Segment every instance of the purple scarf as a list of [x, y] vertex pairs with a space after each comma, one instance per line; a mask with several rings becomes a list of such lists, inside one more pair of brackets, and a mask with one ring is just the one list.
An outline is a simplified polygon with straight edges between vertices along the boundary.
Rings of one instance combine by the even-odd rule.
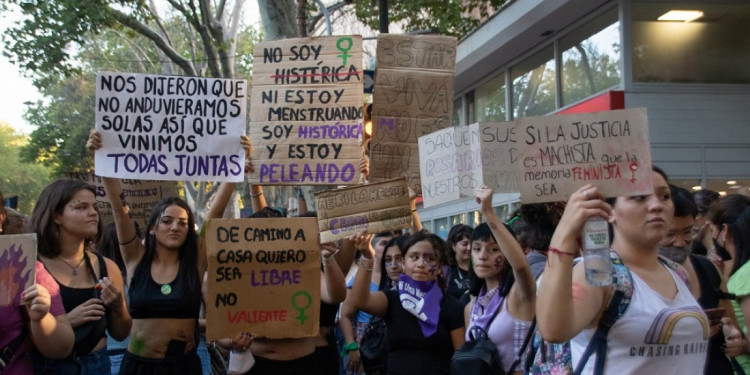
[[486, 330], [489, 329], [488, 325], [493, 314], [500, 309], [503, 299], [499, 294], [499, 288], [495, 288], [487, 293], [486, 285], [481, 289], [471, 313], [470, 320], [473, 326], [478, 326]]
[[440, 303], [443, 297], [443, 293], [436, 281], [416, 281], [404, 274], [400, 274], [399, 279], [398, 288], [400, 301], [403, 308], [417, 318], [424, 337], [429, 337], [436, 333], [441, 309]]

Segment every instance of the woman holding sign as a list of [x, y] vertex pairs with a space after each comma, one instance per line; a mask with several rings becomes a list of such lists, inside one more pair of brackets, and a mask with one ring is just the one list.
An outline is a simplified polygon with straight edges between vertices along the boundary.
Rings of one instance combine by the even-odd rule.
[[[703, 369], [706, 358], [709, 329], [708, 320], [684, 281], [668, 262], [660, 260], [658, 245], [666, 235], [674, 209], [666, 176], [659, 170], [652, 171], [653, 193], [641, 195], [623, 196], [608, 201], [597, 187], [589, 184], [572, 193], [550, 244], [547, 265], [542, 277], [537, 298], [537, 318], [539, 329], [545, 339], [554, 342], [570, 340], [573, 368], [578, 367], [582, 354], [600, 323], [600, 318], [608, 307], [613, 296], [618, 296], [613, 303], [616, 309], [624, 305], [617, 301], [627, 288], [632, 288], [632, 297], [621, 299], [629, 302], [625, 311], [614, 323], [606, 336], [606, 359], [600, 362], [607, 374], [673, 374], [696, 373]], [[611, 245], [612, 259], [625, 264], [633, 282], [618, 281], [608, 286], [594, 286], [587, 283], [583, 261], [574, 267], [573, 262], [579, 247], [578, 239], [587, 220], [596, 217], [606, 218], [614, 230], [614, 240]], [[601, 359], [592, 357], [585, 363], [584, 374], [591, 374]]]
[[[145, 229], [145, 241], [139, 241], [134, 223], [128, 215], [120, 195], [122, 188], [118, 179], [104, 178], [104, 186], [112, 207], [121, 253], [126, 266], [129, 287], [130, 307], [133, 323], [130, 333], [130, 343], [121, 363], [120, 374], [158, 374], [162, 373], [201, 374], [201, 363], [196, 351], [198, 340], [198, 322], [201, 299], [201, 283], [205, 265], [205, 256], [200, 256], [198, 240], [192, 211], [185, 201], [176, 197], [164, 198], [153, 208]], [[101, 148], [101, 134], [92, 129], [87, 146], [89, 152]], [[246, 149], [250, 144], [249, 138], [242, 136], [242, 144]]]
[[35, 363], [35, 372], [59, 373], [61, 368], [80, 367], [81, 374], [98, 374], [111, 371], [106, 345], [106, 332], [119, 341], [128, 336], [132, 321], [126, 305], [123, 293], [124, 288], [121, 273], [114, 262], [86, 249], [100, 233], [100, 225], [94, 186], [78, 180], [57, 180], [49, 185], [41, 192], [32, 216], [32, 224], [38, 237], [38, 257], [59, 286], [65, 310], [74, 329], [76, 338], [72, 356], [62, 361], [38, 359]]
[[447, 245], [437, 235], [420, 232], [411, 236], [404, 245], [403, 258], [403, 273], [400, 277], [397, 290], [369, 291], [370, 276], [374, 267], [374, 250], [369, 246], [360, 246], [361, 257], [360, 266], [349, 296], [356, 308], [376, 316], [384, 317], [388, 328], [390, 348], [387, 366], [389, 374], [450, 374], [449, 361], [456, 348], [463, 344], [465, 331], [461, 304], [456, 299], [444, 293], [438, 278], [441, 266], [441, 254]]
[[[31, 353], [34, 348], [45, 357], [54, 358], [66, 358], [72, 350], [74, 339], [73, 331], [64, 309], [58, 286], [40, 262], [36, 260], [35, 265], [36, 272], [34, 284], [20, 293], [20, 304], [12, 304], [8, 306], [0, 306], [0, 374], [32, 374], [33, 366]], [[2, 192], [0, 192], [0, 229], [0, 235], [21, 234], [29, 232], [25, 230], [15, 231], [8, 228], [23, 228], [22, 223], [11, 223], [16, 217], [9, 218], [4, 202]], [[1, 265], [0, 273], [6, 272], [11, 265], [10, 261]]]
[[485, 186], [476, 189], [475, 195], [485, 222], [476, 227], [471, 233], [471, 268], [469, 272], [471, 300], [464, 311], [468, 337], [476, 327], [483, 329], [497, 348], [505, 373], [521, 374], [521, 366], [513, 367], [515, 360], [523, 351], [522, 343], [534, 316], [536, 287], [529, 264], [521, 247], [512, 234], [500, 220], [492, 206], [493, 190]]

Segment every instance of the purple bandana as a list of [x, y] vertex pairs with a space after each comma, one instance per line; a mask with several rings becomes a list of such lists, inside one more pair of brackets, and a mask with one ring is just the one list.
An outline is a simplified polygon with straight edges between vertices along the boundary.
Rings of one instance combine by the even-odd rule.
[[440, 302], [443, 297], [443, 293], [436, 281], [416, 281], [404, 274], [399, 275], [398, 291], [402, 307], [417, 318], [424, 337], [428, 337], [436, 333], [440, 314]]
[[473, 309], [472, 308], [470, 319], [472, 325], [481, 327], [482, 329], [489, 330], [487, 326], [491, 317], [501, 306], [503, 299], [499, 294], [499, 288], [495, 288], [487, 293], [486, 286], [483, 286], [480, 292]]

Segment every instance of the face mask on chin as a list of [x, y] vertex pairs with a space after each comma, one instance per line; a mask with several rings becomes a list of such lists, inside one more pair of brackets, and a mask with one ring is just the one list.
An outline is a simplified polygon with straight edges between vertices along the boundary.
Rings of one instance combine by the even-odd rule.
[[679, 264], [683, 264], [687, 258], [691, 251], [689, 247], [659, 246], [659, 254]]

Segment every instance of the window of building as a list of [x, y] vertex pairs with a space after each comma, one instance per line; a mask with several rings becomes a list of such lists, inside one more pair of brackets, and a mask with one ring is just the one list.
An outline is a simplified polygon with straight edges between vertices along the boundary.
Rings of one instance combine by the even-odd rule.
[[552, 112], [556, 109], [556, 93], [555, 62], [553, 56], [553, 47], [550, 45], [511, 68], [512, 90], [513, 96], [512, 101], [514, 118], [543, 115]]
[[[676, 9], [674, 3], [642, 2], [633, 2], [632, 15], [632, 66], [634, 82], [687, 83], [712, 83], [716, 84], [735, 83], [750, 84], [750, 25], [750, 4], [723, 4], [719, 1], [705, 2], [685, 4]], [[702, 17], [690, 22], [673, 22], [657, 21], [658, 17], [673, 9], [703, 11]]]
[[491, 122], [506, 121], [506, 93], [505, 76], [502, 72], [474, 90], [474, 96], [476, 104], [475, 111], [476, 122]]
[[466, 213], [462, 213], [457, 215], [452, 215], [450, 218], [450, 227], [449, 229], [458, 224], [462, 224], [466, 223]]
[[462, 101], [460, 95], [459, 97], [455, 99], [453, 104], [452, 125], [454, 126], [458, 126], [462, 124], [462, 120], [461, 116], [462, 112]]
[[466, 103], [466, 124], [471, 124], [475, 122], [475, 99], [474, 92], [472, 91], [467, 93], [465, 97]]
[[562, 52], [561, 80], [563, 105], [567, 105], [585, 98], [620, 84], [621, 78], [620, 64], [621, 56], [620, 36], [617, 9], [613, 9], [586, 23], [561, 39], [559, 45]]
[[446, 217], [442, 217], [444, 218], [439, 218], [434, 220], [434, 225], [433, 232], [435, 233], [442, 238], [445, 239], [447, 238], [450, 228], [448, 222], [448, 218]]

